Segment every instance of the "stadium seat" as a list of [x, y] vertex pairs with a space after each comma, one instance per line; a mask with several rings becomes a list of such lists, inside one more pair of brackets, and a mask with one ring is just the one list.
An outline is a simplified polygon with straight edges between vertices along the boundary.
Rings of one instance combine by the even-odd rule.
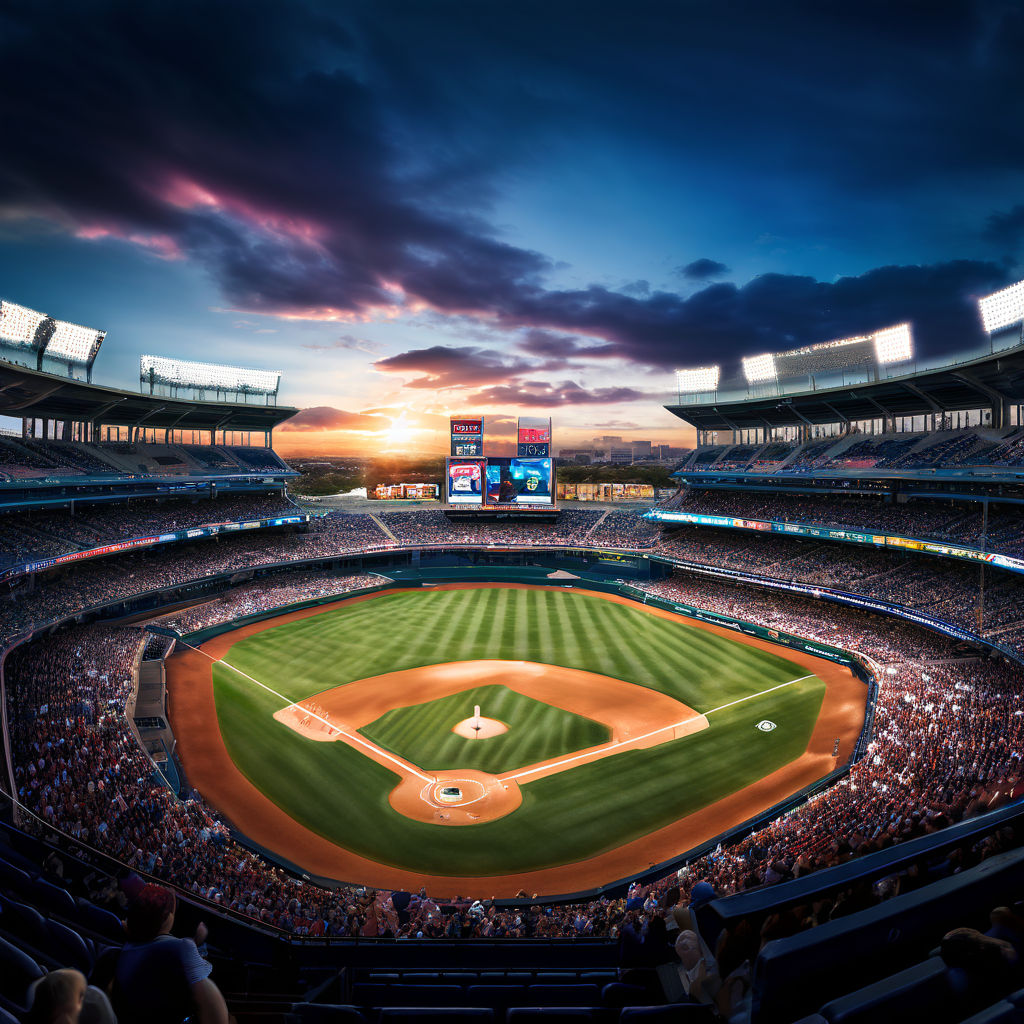
[[440, 1024], [449, 1021], [456, 1021], [460, 1024], [493, 1024], [495, 1017], [494, 1010], [487, 1008], [450, 1007], [446, 1008], [424, 1007], [386, 1007], [381, 1009], [378, 1020], [382, 1024], [426, 1024], [431, 1021]]
[[560, 1006], [571, 1007], [596, 1007], [601, 1005], [600, 992], [595, 984], [533, 984], [527, 987], [527, 997], [531, 1006], [556, 1007]]
[[290, 1010], [296, 1019], [296, 1024], [366, 1024], [367, 1018], [357, 1006], [338, 1004], [319, 1004], [302, 1002], [294, 1004]]
[[997, 905], [1018, 877], [1024, 862], [1024, 851], [1014, 850], [993, 857], [957, 875], [894, 898], [872, 908], [765, 945], [755, 961], [752, 984], [751, 1024], [787, 1024], [795, 1017], [808, 1015], [830, 1001], [850, 993], [851, 983], [871, 983], [924, 958], [938, 936], [954, 924], [972, 920], [980, 907]]
[[524, 1005], [528, 1002], [527, 987], [522, 985], [486, 984], [488, 985], [470, 985], [467, 989], [467, 1002], [471, 1005], [481, 1005], [485, 1004], [497, 1008], [505, 1008]]
[[629, 984], [621, 982], [611, 982], [604, 985], [601, 991], [601, 1002], [606, 1007], [623, 1008], [621, 1007], [647, 1005], [651, 1002], [647, 988], [640, 985]]
[[518, 1021], [526, 1023], [533, 1021], [560, 1022], [566, 1022], [570, 1024], [582, 1020], [595, 1020], [595, 1008], [585, 1007], [553, 1006], [542, 1006], [540, 1007], [525, 1007], [513, 1008], [508, 1011], [506, 1018], [508, 1024]]
[[913, 1016], [919, 1016], [934, 1024], [952, 1024], [962, 1017], [962, 1007], [951, 988], [944, 963], [935, 957], [840, 998], [833, 1000], [821, 1008], [820, 1014], [832, 1024], [873, 1024], [877, 1021], [908, 1019]]
[[91, 932], [117, 945], [122, 945], [126, 938], [124, 927], [121, 920], [114, 914], [83, 899], [80, 898], [73, 916], [74, 921]]
[[75, 901], [67, 890], [51, 883], [42, 878], [34, 878], [27, 887], [26, 893], [37, 906], [66, 918], [72, 919], [76, 916], [77, 908]]
[[706, 1024], [710, 1024], [715, 1018], [712, 1006], [698, 1003], [680, 1003], [646, 1007], [625, 1007], [620, 1011], [619, 1024]]
[[962, 1024], [1020, 1024], [1021, 1017], [1016, 1007], [1005, 999], [979, 1012], [963, 1021]]
[[0, 1007], [14, 1014], [23, 1014], [29, 1007], [29, 989], [32, 982], [43, 976], [43, 972], [35, 961], [15, 945], [0, 938]]
[[87, 975], [91, 972], [94, 961], [93, 952], [80, 934], [62, 923], [54, 920], [48, 920], [46, 926], [48, 939], [46, 949], [64, 966], [75, 968]]

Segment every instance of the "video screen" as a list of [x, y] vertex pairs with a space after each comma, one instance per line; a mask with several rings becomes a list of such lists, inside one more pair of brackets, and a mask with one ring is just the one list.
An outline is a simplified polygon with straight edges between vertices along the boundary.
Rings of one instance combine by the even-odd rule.
[[484, 478], [486, 462], [482, 459], [460, 461], [451, 460], [448, 464], [447, 477], [447, 500], [449, 504], [481, 505], [483, 501]]
[[488, 458], [486, 466], [486, 505], [553, 505], [552, 472], [552, 460], [548, 458]]

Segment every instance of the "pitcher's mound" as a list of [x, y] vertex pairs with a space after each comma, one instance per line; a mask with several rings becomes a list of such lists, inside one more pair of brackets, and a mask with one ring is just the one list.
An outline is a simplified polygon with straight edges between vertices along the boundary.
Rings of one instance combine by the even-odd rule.
[[[498, 720], [481, 717], [478, 723], [475, 723], [473, 718], [466, 719], [458, 723], [451, 730], [458, 735], [470, 739], [486, 739], [508, 732], [508, 725]], [[479, 729], [474, 728], [474, 724], [479, 724]]]

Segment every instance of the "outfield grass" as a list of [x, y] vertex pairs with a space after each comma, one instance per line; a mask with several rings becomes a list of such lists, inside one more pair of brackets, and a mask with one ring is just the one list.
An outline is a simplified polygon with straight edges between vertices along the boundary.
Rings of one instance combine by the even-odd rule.
[[[474, 769], [492, 774], [500, 774], [551, 758], [608, 742], [611, 738], [610, 729], [596, 721], [530, 698], [500, 685], [487, 685], [425, 703], [393, 709], [358, 731], [378, 745], [429, 771], [452, 769]], [[455, 725], [472, 715], [473, 705], [479, 705], [483, 716], [505, 723], [510, 731], [481, 741], [466, 738], [451, 731]]]
[[[344, 743], [312, 743], [271, 718], [283, 701], [220, 663], [213, 670], [218, 718], [230, 756], [252, 782], [305, 826], [366, 857], [427, 873], [471, 875], [505, 874], [575, 861], [620, 846], [748, 785], [801, 755], [806, 748], [824, 695], [825, 685], [816, 676], [716, 712], [721, 706], [805, 675], [807, 671], [780, 655], [584, 593], [496, 589], [389, 594], [258, 633], [233, 645], [224, 659], [294, 702], [359, 678], [440, 662], [485, 659], [529, 660], [598, 672], [661, 690], [697, 710], [711, 713], [708, 730], [646, 750], [630, 751], [522, 785], [522, 807], [500, 821], [456, 829], [416, 822], [394, 812], [386, 799], [398, 776]], [[754, 726], [765, 717], [778, 724], [774, 732], [760, 733]]]

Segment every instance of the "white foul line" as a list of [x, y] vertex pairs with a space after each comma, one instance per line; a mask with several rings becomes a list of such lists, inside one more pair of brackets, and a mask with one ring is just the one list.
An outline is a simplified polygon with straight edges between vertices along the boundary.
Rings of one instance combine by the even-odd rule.
[[548, 771], [584, 758], [595, 760], [602, 759], [618, 748], [627, 745], [634, 745], [662, 732], [673, 729], [690, 722], [755, 698], [760, 697], [777, 690], [814, 677], [813, 673], [772, 687], [736, 700], [709, 711], [654, 730], [641, 736], [619, 741], [601, 750], [598, 757], [594, 758], [594, 752], [575, 755], [553, 763], [547, 763], [525, 771], [499, 777], [516, 781], [541, 771]]
[[[375, 744], [368, 742], [357, 734], [341, 728], [338, 724], [329, 721], [303, 707], [304, 712], [330, 728], [336, 729], [341, 735], [386, 759], [406, 772], [412, 773], [424, 781], [430, 783], [437, 782], [436, 777], [428, 776], [415, 769], [412, 765], [395, 757]], [[215, 664], [222, 664], [280, 699], [286, 702], [286, 708], [301, 706], [301, 702], [290, 701], [287, 697], [222, 659], [216, 659], [199, 648], [179, 640], [181, 644], [205, 656]]]

